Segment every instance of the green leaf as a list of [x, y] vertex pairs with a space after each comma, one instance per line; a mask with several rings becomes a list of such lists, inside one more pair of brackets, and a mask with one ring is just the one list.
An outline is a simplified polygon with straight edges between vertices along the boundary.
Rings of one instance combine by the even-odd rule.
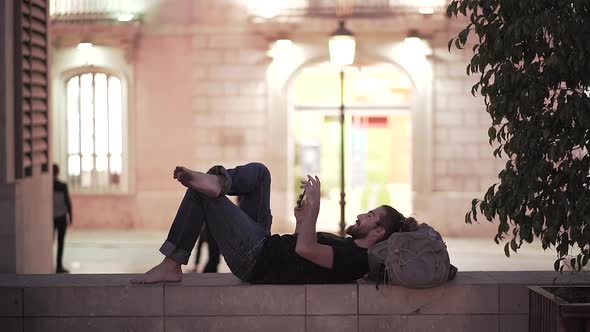
[[570, 261], [570, 265], [572, 268], [572, 270], [577, 270], [576, 260], [575, 258], [571, 258]]
[[463, 49], [462, 45], [459, 38], [456, 38], [455, 41], [455, 47], [458, 49]]
[[452, 1], [447, 8], [446, 13], [447, 17], [451, 18], [454, 14], [455, 18], [457, 15], [457, 9], [458, 5], [457, 1]]
[[447, 7], [445, 13], [448, 18], [451, 18], [453, 14], [453, 10], [452, 3], [450, 3]]
[[[560, 257], [567, 255], [569, 247], [568, 242], [566, 241], [561, 240], [559, 244], [557, 245], [556, 249]], [[568, 233], [563, 233], [566, 234]], [[563, 237], [562, 238], [563, 240]]]
[[468, 15], [467, 14], [467, 5], [470, 3], [467, 1], [461, 1], [461, 2], [458, 9], [460, 13], [464, 16]]
[[488, 130], [488, 134], [490, 145], [494, 139], [495, 140], [497, 132], [495, 127], [490, 127]]
[[450, 53], [451, 49], [451, 48], [455, 39], [456, 38], [453, 38], [449, 40], [448, 45], [448, 50]]
[[564, 260], [563, 256], [562, 258], [558, 258], [560, 259], [555, 260], [554, 265], [554, 269], [555, 271], [559, 271], [560, 267], [561, 264], [560, 264], [562, 260]]
[[458, 36], [460, 41], [462, 45], [465, 45], [466, 42], [470, 31], [469, 25], [468, 27], [461, 31]]
[[532, 228], [530, 225], [526, 225], [521, 228], [520, 235], [522, 239], [528, 243], [531, 243], [533, 240], [533, 235]]
[[474, 221], [477, 221], [477, 212], [476, 208], [477, 208], [478, 201], [477, 199], [473, 199], [471, 203], [472, 206], [471, 211], [472, 217]]
[[517, 244], [515, 238], [513, 238], [510, 242], [510, 249], [511, 247], [512, 251], [517, 252], [518, 246], [517, 248]]
[[471, 211], [470, 211], [466, 213], [464, 222], [467, 224], [472, 224], [471, 217]]

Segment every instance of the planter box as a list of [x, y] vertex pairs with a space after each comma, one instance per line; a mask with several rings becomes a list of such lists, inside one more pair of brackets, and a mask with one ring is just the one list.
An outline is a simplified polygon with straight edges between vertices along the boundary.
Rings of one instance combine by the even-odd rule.
[[571, 303], [559, 296], [554, 294], [555, 290], [559, 288], [565, 288], [573, 290], [574, 293], [583, 291], [590, 292], [590, 286], [530, 286], [529, 289], [529, 332], [590, 332], [590, 303]]

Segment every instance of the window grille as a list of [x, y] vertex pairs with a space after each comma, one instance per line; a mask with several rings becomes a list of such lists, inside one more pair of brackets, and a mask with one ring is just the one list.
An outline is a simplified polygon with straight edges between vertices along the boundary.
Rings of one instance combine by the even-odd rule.
[[70, 78], [66, 83], [67, 161], [67, 173], [69, 181], [73, 188], [83, 190], [120, 189], [123, 166], [122, 101], [122, 89], [121, 80], [115, 76], [99, 72], [88, 72]]

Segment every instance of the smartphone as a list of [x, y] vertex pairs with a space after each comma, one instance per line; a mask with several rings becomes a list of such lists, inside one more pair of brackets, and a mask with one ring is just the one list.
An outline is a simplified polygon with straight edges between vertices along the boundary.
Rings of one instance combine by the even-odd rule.
[[302, 206], [302, 204], [306, 194], [306, 189], [304, 189], [304, 191], [300, 194], [298, 199], [297, 202], [297, 208], [301, 208]]

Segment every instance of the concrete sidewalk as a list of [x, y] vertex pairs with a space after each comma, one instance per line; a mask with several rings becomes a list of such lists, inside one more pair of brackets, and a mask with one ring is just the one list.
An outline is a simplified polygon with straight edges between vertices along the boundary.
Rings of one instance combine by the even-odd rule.
[[[158, 250], [161, 244], [166, 238], [167, 230], [92, 230], [69, 228], [66, 237], [66, 244], [64, 252], [64, 265], [73, 273], [143, 273], [161, 261], [163, 257]], [[556, 254], [552, 249], [543, 251], [539, 242], [524, 246], [518, 254], [511, 253], [510, 259], [504, 256], [503, 248], [504, 244], [496, 245], [491, 238], [470, 239], [462, 238], [446, 238], [452, 263], [462, 271], [533, 271], [552, 270]], [[207, 252], [206, 244], [199, 268], [199, 272], [206, 262]], [[185, 272], [191, 271], [194, 267], [194, 251], [189, 265], [184, 268]], [[229, 272], [227, 265], [222, 261], [219, 272]]]

